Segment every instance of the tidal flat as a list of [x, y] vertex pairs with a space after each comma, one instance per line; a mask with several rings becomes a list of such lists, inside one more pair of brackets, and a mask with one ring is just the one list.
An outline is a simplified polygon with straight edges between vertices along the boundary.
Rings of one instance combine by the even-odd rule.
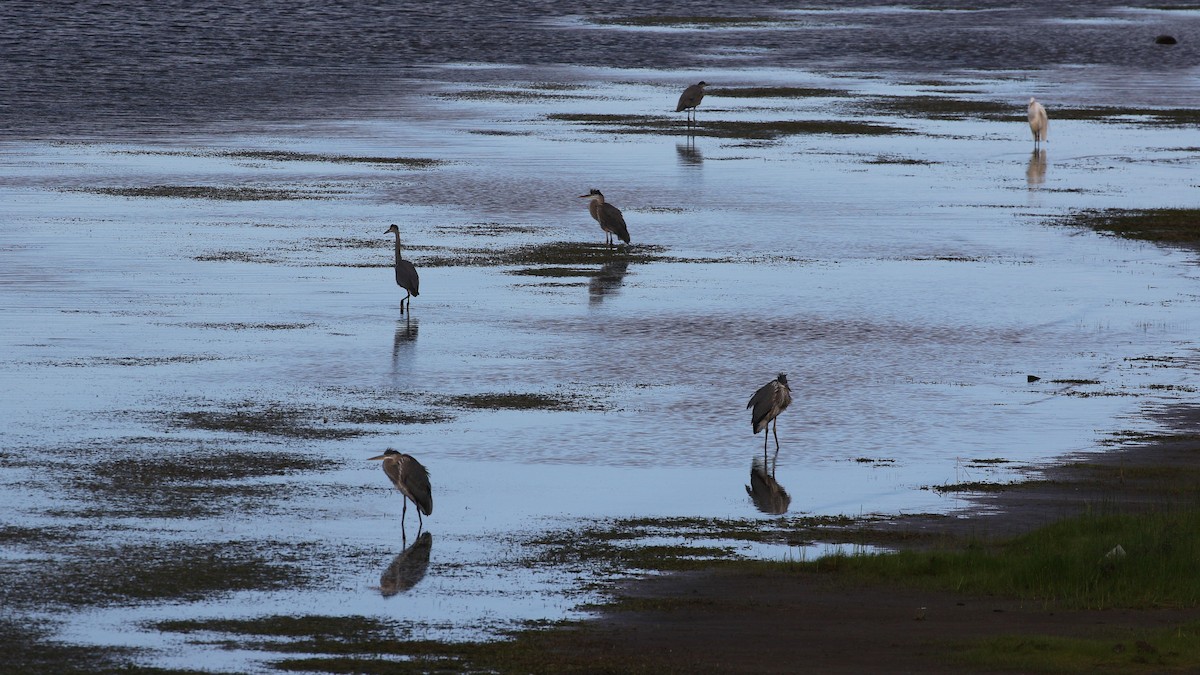
[[[1005, 495], [1021, 498], [1062, 486], [1054, 465], [1076, 466], [1084, 488], [1115, 480], [1152, 485], [1157, 471], [1100, 461], [1146, 440], [1183, 434], [1155, 414], [1196, 402], [1194, 330], [1200, 313], [1192, 222], [1198, 153], [1187, 133], [1195, 48], [1163, 52], [1149, 38], [1189, 13], [1095, 7], [1097, 24], [1069, 15], [821, 5], [795, 10], [620, 12], [608, 17], [545, 16], [506, 23], [521, 34], [520, 58], [496, 60], [503, 50], [477, 16], [440, 16], [402, 41], [383, 29], [389, 22], [326, 13], [306, 30], [361, 39], [322, 43], [329, 50], [358, 50], [331, 66], [273, 43], [246, 40], [234, 16], [204, 26], [203, 59], [183, 60], [162, 89], [138, 80], [161, 52], [98, 74], [88, 99], [14, 55], [0, 80], [20, 83], [0, 144], [0, 566], [12, 583], [4, 591], [5, 650], [17, 671], [269, 672], [524, 669], [571, 642], [555, 626], [603, 645], [590, 620], [617, 598], [627, 609], [698, 608], [706, 598], [639, 598], [625, 583], [710, 570], [760, 575], [786, 586], [786, 574], [766, 570], [890, 549], [926, 549], [942, 542], [939, 528], [974, 527], [987, 535]], [[417, 456], [431, 470], [436, 507], [422, 529], [377, 464], [366, 460], [391, 447]], [[750, 431], [748, 396], [779, 372], [788, 373], [796, 402], [779, 418], [780, 449]], [[1055, 34], [1083, 62], [1047, 61], [1030, 71], [998, 36]], [[582, 195], [599, 188], [624, 213], [633, 241], [605, 246]], [[195, 71], [212, 55], [209, 44], [252, 50], [266, 60], [237, 76]], [[405, 315], [392, 277], [394, 222], [422, 287]], [[706, 79], [713, 86], [691, 126], [672, 110], [682, 86]], [[1034, 151], [1023, 107], [1035, 94], [1050, 110], [1050, 142]], [[443, 41], [473, 35], [496, 51], [441, 52]], [[415, 55], [403, 67], [379, 64], [389, 54]]]

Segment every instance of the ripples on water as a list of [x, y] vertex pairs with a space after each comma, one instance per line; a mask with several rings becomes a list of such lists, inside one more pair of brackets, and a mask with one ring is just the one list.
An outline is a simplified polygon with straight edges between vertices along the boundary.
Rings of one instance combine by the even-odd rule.
[[[342, 2], [275, 0], [245, 6], [173, 0], [153, 3], [71, 2], [8, 2], [0, 4], [0, 61], [0, 129], [25, 133], [102, 133], [115, 125], [144, 132], [184, 125], [378, 114], [394, 113], [392, 96], [418, 85], [423, 69], [448, 63], [594, 66], [688, 70], [717, 67], [732, 53], [741, 67], [799, 68], [812, 71], [881, 70], [937, 75], [953, 69], [1020, 71], [1075, 64], [1171, 71], [1196, 67], [1200, 54], [1192, 40], [1165, 49], [1152, 43], [1158, 33], [1192, 33], [1200, 12], [1130, 10], [1119, 2], [975, 2], [970, 11], [942, 11], [943, 3], [809, 2], [798, 12], [793, 2], [538, 2]], [[732, 16], [776, 20], [749, 28], [597, 27], [597, 19]]]

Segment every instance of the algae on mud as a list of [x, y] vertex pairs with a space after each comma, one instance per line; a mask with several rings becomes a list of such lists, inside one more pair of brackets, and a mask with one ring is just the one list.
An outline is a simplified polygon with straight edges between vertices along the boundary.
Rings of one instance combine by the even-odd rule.
[[1071, 227], [1083, 227], [1129, 239], [1143, 240], [1163, 244], [1191, 247], [1200, 246], [1200, 208], [1117, 209], [1089, 209], [1075, 210], [1060, 218], [1053, 220], [1054, 224]]
[[82, 188], [77, 191], [117, 197], [200, 199], [220, 201], [269, 201], [292, 200], [319, 200], [331, 198], [333, 195], [327, 192], [294, 188], [269, 188], [175, 185], [156, 185], [145, 187], [108, 187]]
[[682, 128], [676, 118], [629, 115], [555, 113], [547, 115], [548, 119], [573, 123], [594, 127], [599, 131], [630, 134], [655, 134], [700, 136], [730, 139], [776, 140], [786, 136], [801, 135], [861, 135], [865, 136], [904, 135], [914, 133], [910, 129], [892, 124], [842, 119], [816, 120], [733, 121], [727, 120], [704, 120]]

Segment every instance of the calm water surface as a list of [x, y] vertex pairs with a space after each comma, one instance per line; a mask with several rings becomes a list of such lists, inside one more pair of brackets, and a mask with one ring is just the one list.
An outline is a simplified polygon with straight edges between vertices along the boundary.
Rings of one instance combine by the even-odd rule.
[[[1194, 398], [1188, 366], [1198, 314], [1194, 255], [1047, 224], [1073, 208], [1194, 206], [1197, 144], [1192, 128], [1055, 120], [1056, 106], [1190, 107], [1197, 77], [1191, 39], [1169, 49], [1152, 44], [1155, 34], [1194, 35], [1200, 11], [1152, 11], [1105, 3], [975, 3], [973, 11], [932, 11], [919, 4], [658, 4], [410, 6], [289, 2], [256, 14], [165, 2], [145, 11], [103, 4], [4, 4], [0, 106], [0, 280], [4, 526], [72, 529], [93, 543], [252, 542], [267, 551], [303, 551], [305, 577], [290, 587], [182, 602], [118, 604], [76, 615], [22, 604], [19, 615], [51, 614], [67, 641], [147, 647], [147, 663], [254, 670], [262, 655], [226, 652], [144, 627], [148, 620], [336, 613], [400, 619], [416, 637], [474, 639], [521, 620], [572, 616], [588, 572], [529, 562], [536, 533], [626, 516], [776, 519], [757, 510], [745, 492], [751, 462], [763, 452], [744, 409], [751, 392], [783, 370], [797, 402], [781, 418], [777, 478], [791, 496], [789, 516], [956, 512], [967, 504], [927, 488], [969, 480], [1013, 480], [1024, 467], [1101, 449], [1114, 431], [1153, 429], [1145, 410]], [[318, 460], [323, 468], [258, 478], [268, 497], [183, 517], [110, 492], [87, 469], [126, 458], [216, 463], [225, 453], [284, 452]], [[793, 86], [834, 89], [826, 98], [706, 98], [700, 121], [851, 120], [893, 124], [905, 132], [875, 137], [803, 134], [772, 141], [618, 132], [556, 120], [550, 115], [668, 115], [683, 85], [702, 78], [718, 87]], [[369, 458], [389, 445], [413, 452], [431, 468], [436, 494], [428, 567], [410, 589], [381, 594], [380, 577], [405, 561], [397, 524], [401, 501]], [[562, 276], [517, 274], [539, 265], [482, 265], [487, 256], [530, 244], [603, 241], [578, 195], [595, 186], [626, 212], [635, 249], [667, 258], [649, 263], [620, 253]], [[1012, 103], [1011, 120], [929, 119], [875, 110], [868, 100], [930, 94]], [[364, 435], [253, 433], [198, 428], [186, 420], [239, 411], [285, 411], [306, 428], [356, 430]], [[398, 315], [387, 226], [397, 222], [423, 281], [411, 318]], [[154, 186], [275, 189], [307, 199], [242, 200], [123, 196], [103, 192]], [[569, 410], [465, 409], [450, 397], [519, 393], [567, 400]], [[658, 16], [748, 16], [747, 26], [608, 25], [601, 21]], [[1033, 156], [1022, 112], [1031, 94], [1051, 109], [1050, 148]], [[62, 553], [26, 543], [2, 548], [4, 566], [23, 575]], [[345, 410], [426, 415], [426, 423], [343, 421]], [[319, 157], [421, 157], [444, 162], [426, 169]], [[725, 542], [749, 556], [817, 555], [789, 547]], [[302, 152], [281, 160], [248, 151]]]

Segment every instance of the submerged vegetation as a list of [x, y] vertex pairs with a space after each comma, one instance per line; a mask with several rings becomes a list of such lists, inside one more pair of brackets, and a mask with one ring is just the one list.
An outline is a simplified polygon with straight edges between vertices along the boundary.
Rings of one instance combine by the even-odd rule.
[[895, 135], [912, 133], [908, 129], [888, 124], [850, 120], [789, 120], [755, 121], [703, 120], [684, 129], [677, 118], [671, 117], [594, 114], [550, 114], [549, 119], [592, 126], [607, 132], [634, 134], [665, 134], [685, 132], [690, 135], [732, 139], [773, 140], [786, 136], [808, 134], [859, 135]]
[[1129, 239], [1143, 240], [1159, 243], [1193, 247], [1200, 246], [1200, 209], [1188, 208], [1163, 208], [1159, 209], [1088, 209], [1075, 211], [1057, 220], [1056, 224], [1072, 227], [1083, 227]]
[[297, 189], [179, 185], [156, 185], [144, 187], [103, 187], [78, 189], [77, 191], [119, 197], [201, 199], [224, 201], [270, 201], [293, 200], [318, 200], [332, 198], [331, 194], [310, 190]]
[[590, 19], [594, 23], [604, 25], [630, 27], [710, 28], [737, 28], [752, 27], [776, 23], [788, 23], [788, 19], [781, 17], [759, 16], [672, 15], [659, 15], [655, 16], [636, 16], [597, 18]]

